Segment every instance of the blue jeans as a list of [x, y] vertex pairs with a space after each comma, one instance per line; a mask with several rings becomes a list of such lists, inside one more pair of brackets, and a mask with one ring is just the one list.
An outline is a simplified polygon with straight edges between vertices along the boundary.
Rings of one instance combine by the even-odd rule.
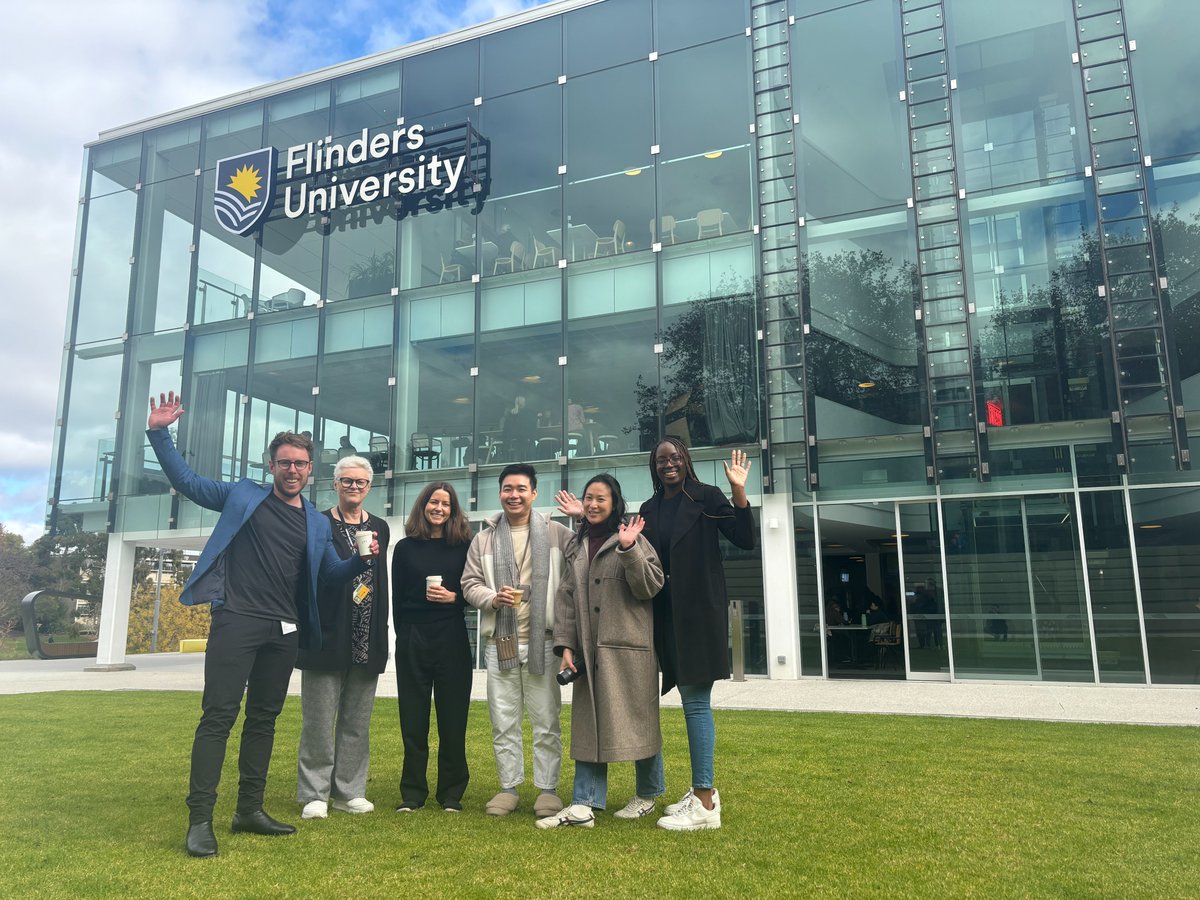
[[[608, 764], [576, 760], [572, 803], [585, 805], [597, 809], [604, 809], [606, 804], [608, 776]], [[635, 761], [636, 795], [645, 799], [653, 799], [663, 795], [665, 790], [662, 752], [654, 756]]]
[[713, 787], [714, 769], [715, 731], [711, 702], [712, 681], [701, 685], [678, 685], [682, 703], [688, 737], [692, 779], [691, 784], [693, 788], [708, 789]]

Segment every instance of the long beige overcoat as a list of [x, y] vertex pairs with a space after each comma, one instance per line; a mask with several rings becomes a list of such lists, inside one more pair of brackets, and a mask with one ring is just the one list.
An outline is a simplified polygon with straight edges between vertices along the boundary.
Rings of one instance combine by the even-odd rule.
[[617, 534], [612, 535], [589, 562], [585, 537], [564, 573], [556, 594], [554, 640], [557, 654], [567, 647], [585, 663], [585, 673], [573, 685], [570, 756], [577, 761], [602, 762], [638, 760], [652, 756], [662, 749], [659, 715], [658, 668], [654, 649], [652, 600], [664, 582], [662, 567], [651, 544], [642, 536], [626, 551], [619, 550]]

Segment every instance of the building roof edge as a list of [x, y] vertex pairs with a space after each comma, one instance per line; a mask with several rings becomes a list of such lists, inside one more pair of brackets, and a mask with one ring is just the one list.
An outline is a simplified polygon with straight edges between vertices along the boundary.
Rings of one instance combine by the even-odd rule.
[[296, 76], [231, 93], [215, 99], [194, 104], [99, 132], [97, 139], [84, 144], [85, 149], [100, 144], [242, 104], [287, 92], [443, 47], [470, 40], [597, 3], [603, 0], [554, 0], [541, 5], [494, 18], [481, 23], [388, 50], [329, 66]]

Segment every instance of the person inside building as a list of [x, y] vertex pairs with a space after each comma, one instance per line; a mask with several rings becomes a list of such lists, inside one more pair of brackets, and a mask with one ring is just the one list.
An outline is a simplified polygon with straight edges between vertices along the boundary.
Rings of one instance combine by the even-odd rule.
[[[360, 555], [341, 560], [334, 546], [328, 519], [302, 496], [312, 467], [312, 443], [298, 433], [279, 432], [268, 446], [270, 485], [244, 479], [234, 483], [212, 480], [192, 473], [166, 430], [184, 414], [183, 399], [172, 391], [150, 401], [147, 437], [171, 486], [200, 506], [221, 514], [179, 598], [186, 605], [211, 603], [212, 617], [206, 652], [202, 714], [192, 746], [186, 849], [191, 856], [212, 857], [219, 852], [212, 822], [228, 736], [245, 695], [246, 705], [239, 755], [239, 792], [231, 831], [270, 835], [294, 834], [295, 826], [277, 821], [263, 810], [263, 800], [277, 717], [281, 712], [299, 647], [319, 648], [322, 642], [317, 597], [318, 584], [340, 585], [365, 572], [371, 565]], [[371, 560], [378, 556], [379, 544], [373, 537], [369, 546]]]
[[576, 761], [572, 803], [559, 813], [537, 821], [538, 828], [573, 826], [593, 827], [595, 811], [606, 808], [609, 762], [635, 761], [635, 795], [615, 817], [634, 820], [655, 811], [657, 798], [664, 793], [658, 694], [658, 669], [653, 647], [653, 599], [664, 583], [662, 569], [652, 545], [641, 535], [645, 522], [639, 515], [625, 523], [626, 507], [619, 482], [609, 474], [599, 474], [586, 483], [582, 497], [583, 521], [576, 536], [577, 546], [555, 597], [554, 651], [562, 657], [560, 671], [572, 673], [571, 757]]
[[463, 594], [470, 605], [482, 611], [478, 635], [485, 648], [488, 704], [500, 790], [484, 807], [488, 814], [502, 816], [517, 810], [520, 802], [518, 787], [524, 780], [522, 719], [527, 712], [532, 729], [534, 785], [540, 792], [532, 807], [538, 819], [559, 813], [563, 805], [557, 794], [562, 754], [560, 714], [561, 698], [553, 649], [554, 598], [573, 541], [573, 531], [532, 510], [537, 494], [537, 476], [533, 467], [523, 462], [507, 465], [499, 475], [501, 512], [491, 517], [471, 543], [462, 580]]
[[[304, 819], [326, 819], [330, 803], [335, 810], [356, 814], [371, 813], [375, 807], [365, 796], [370, 754], [369, 733], [378, 679], [388, 662], [388, 583], [386, 566], [372, 565], [345, 585], [323, 585], [317, 594], [322, 628], [321, 648], [301, 648], [296, 665], [301, 669], [302, 726], [298, 754], [297, 797]], [[332, 474], [338, 502], [326, 512], [339, 556], [345, 560], [357, 555], [356, 536], [361, 531], [377, 534], [381, 557], [385, 558], [391, 535], [386, 521], [363, 508], [374, 477], [369, 461], [358, 455], [339, 459]]]
[[680, 439], [668, 436], [650, 453], [649, 467], [655, 495], [638, 510], [646, 522], [645, 533], [659, 555], [667, 581], [654, 600], [655, 646], [662, 672], [662, 694], [678, 685], [683, 707], [691, 762], [691, 787], [679, 802], [667, 806], [657, 825], [668, 830], [689, 831], [721, 827], [721, 800], [714, 786], [715, 729], [711, 705], [712, 683], [730, 677], [728, 604], [718, 535], [723, 535], [739, 548], [750, 550], [755, 546], [755, 527], [745, 489], [750, 464], [744, 451], [733, 451], [724, 468], [731, 489], [732, 505], [719, 488], [699, 482], [688, 451]]
[[501, 432], [507, 458], [516, 461], [531, 458], [537, 430], [537, 416], [528, 410], [525, 396], [517, 395], [512, 406], [506, 409], [501, 424]]
[[466, 608], [461, 582], [472, 531], [454, 489], [448, 482], [437, 481], [425, 486], [415, 500], [405, 526], [406, 538], [397, 544], [392, 560], [393, 601], [396, 635], [396, 671], [400, 725], [404, 751], [400, 782], [401, 802], [396, 812], [412, 812], [425, 806], [429, 791], [427, 776], [431, 703], [436, 709], [438, 744], [436, 800], [448, 812], [458, 812], [470, 778], [465, 745], [473, 670], [473, 660], [464, 613]]

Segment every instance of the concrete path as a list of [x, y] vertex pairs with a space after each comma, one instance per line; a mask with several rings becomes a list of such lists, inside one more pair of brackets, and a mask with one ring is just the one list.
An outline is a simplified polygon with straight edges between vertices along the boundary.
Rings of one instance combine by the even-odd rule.
[[[714, 686], [714, 707], [726, 708], [914, 715], [1187, 726], [1200, 726], [1200, 687], [1144, 687], [984, 682], [916, 682], [868, 680], [812, 680], [788, 681], [753, 678], [744, 682], [721, 681]], [[132, 671], [87, 672], [90, 660], [25, 660], [0, 662], [0, 694], [93, 690], [202, 690], [204, 654], [168, 654], [131, 655]], [[378, 696], [396, 697], [395, 679], [390, 669], [380, 679]], [[478, 672], [473, 683], [472, 699], [485, 700], [486, 673]], [[665, 706], [679, 706], [678, 692], [673, 691], [662, 701]], [[298, 695], [301, 677], [297, 671], [291, 681], [291, 693]], [[570, 701], [570, 688], [564, 690], [564, 700]]]

